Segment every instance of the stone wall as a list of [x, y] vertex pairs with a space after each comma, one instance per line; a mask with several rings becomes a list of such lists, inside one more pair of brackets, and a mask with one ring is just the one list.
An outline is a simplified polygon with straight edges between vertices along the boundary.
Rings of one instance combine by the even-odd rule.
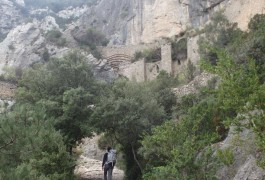
[[160, 71], [161, 67], [161, 61], [157, 61], [159, 62], [150, 63], [146, 63], [146, 80], [152, 80], [156, 78]]
[[172, 70], [172, 59], [171, 44], [165, 44], [161, 46], [161, 70], [163, 70], [170, 74], [172, 74], [173, 70], [172, 72], [173, 68]]
[[107, 47], [98, 47], [101, 52], [103, 55], [103, 57], [107, 59], [107, 58], [116, 54], [124, 54], [129, 56], [132, 57], [134, 56], [135, 52], [145, 50], [143, 49], [148, 49], [157, 47], [159, 45], [154, 43], [152, 44], [148, 44], [130, 45], [119, 45]]
[[[127, 46], [101, 47], [101, 51], [103, 55], [107, 60], [114, 70], [119, 74], [128, 78], [131, 80], [142, 81], [151, 80], [155, 79], [159, 72], [163, 70], [172, 75], [176, 75], [182, 73], [186, 68], [188, 60], [184, 59], [179, 61], [172, 61], [172, 52], [170, 43], [165, 43], [161, 45], [161, 61], [150, 63], [148, 63], [142, 60], [132, 63], [131, 62], [129, 57], [133, 57], [133, 54], [137, 51], [141, 51], [146, 48], [153, 48], [158, 47], [158, 43], [154, 44], [151, 44], [135, 46], [131, 45]], [[197, 55], [197, 44], [196, 42], [197, 38], [193, 38], [195, 39], [189, 40], [190, 47], [189, 51], [191, 51], [188, 57], [194, 59], [195, 61], [193, 64], [198, 64], [197, 62], [199, 58], [196, 59], [192, 57]], [[113, 64], [113, 60], [115, 63], [117, 64]], [[127, 59], [125, 58], [123, 57], [127, 57]]]
[[124, 76], [130, 79], [131, 80], [136, 80], [138, 82], [146, 81], [146, 64], [144, 59], [137, 61], [124, 67], [121, 67], [119, 74]]

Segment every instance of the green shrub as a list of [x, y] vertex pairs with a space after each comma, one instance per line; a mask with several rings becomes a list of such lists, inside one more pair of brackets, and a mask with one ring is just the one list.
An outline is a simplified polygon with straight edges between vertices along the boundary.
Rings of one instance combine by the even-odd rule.
[[47, 32], [45, 36], [48, 41], [55, 44], [56, 45], [61, 47], [66, 45], [66, 39], [64, 38], [62, 38], [62, 34], [59, 30], [53, 29], [55, 30], [51, 30]]
[[189, 82], [193, 80], [195, 76], [195, 74], [196, 68], [190, 60], [188, 60], [188, 61], [185, 73], [185, 77], [187, 82]]
[[89, 28], [88, 30], [87, 28], [86, 34], [82, 37], [79, 39], [76, 40], [79, 41], [80, 44], [86, 45], [90, 47], [92, 49], [94, 49], [95, 46], [105, 46], [107, 45], [109, 41], [108, 40], [103, 33], [98, 30], [93, 28]]
[[228, 166], [233, 164], [233, 163], [235, 159], [234, 160], [234, 155], [232, 151], [233, 150], [228, 149], [223, 149], [225, 150], [218, 150], [217, 152], [217, 156], [221, 162]]
[[133, 62], [137, 61], [144, 58], [146, 61], [147, 62], [153, 62], [160, 61], [161, 59], [161, 48], [157, 48], [153, 49], [145, 49], [142, 51], [136, 51], [134, 55], [134, 57], [132, 61]]
[[178, 41], [171, 41], [172, 47], [171, 45], [172, 55], [172, 59], [173, 61], [185, 59], [187, 58], [187, 38], [183, 38]]

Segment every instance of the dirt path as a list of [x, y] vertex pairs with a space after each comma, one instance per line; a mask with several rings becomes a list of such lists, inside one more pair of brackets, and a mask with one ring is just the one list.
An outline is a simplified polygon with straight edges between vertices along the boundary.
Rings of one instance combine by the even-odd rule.
[[[99, 149], [97, 145], [97, 142], [100, 136], [96, 136], [92, 138], [85, 138], [80, 145], [80, 146], [75, 150], [81, 154], [78, 159], [77, 161], [77, 165], [74, 172], [78, 177], [78, 179], [83, 180], [102, 180], [103, 178], [102, 162], [102, 158], [105, 152]], [[113, 171], [113, 180], [123, 180], [124, 178], [124, 172], [116, 167], [115, 167]]]

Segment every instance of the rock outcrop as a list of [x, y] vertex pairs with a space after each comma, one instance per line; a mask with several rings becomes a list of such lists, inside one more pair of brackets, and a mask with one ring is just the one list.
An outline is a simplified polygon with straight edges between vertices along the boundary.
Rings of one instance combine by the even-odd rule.
[[111, 40], [111, 44], [130, 44], [149, 43], [161, 37], [171, 37], [179, 34], [191, 28], [197, 28], [202, 26], [209, 21], [214, 12], [222, 10], [229, 20], [238, 23], [239, 27], [245, 30], [251, 17], [258, 13], [265, 13], [265, 2], [262, 0], [244, 0], [171, 0], [136, 0], [132, 1], [126, 0], [122, 1], [116, 0], [101, 0], [99, 4], [88, 11], [85, 14], [80, 20], [78, 26], [85, 28], [88, 26], [102, 29], [104, 33], [106, 33]]
[[190, 94], [198, 93], [199, 89], [207, 86], [209, 81], [213, 79], [213, 78], [217, 76], [212, 74], [207, 73], [203, 73], [195, 77], [192, 81], [187, 84], [177, 88], [172, 89], [172, 90], [176, 95], [177, 97], [181, 97]]
[[[15, 28], [17, 25], [21, 24], [24, 20], [24, 16], [20, 9], [16, 8], [16, 6], [20, 5], [15, 2], [8, 0], [0, 0], [0, 34], [4, 35], [8, 33], [11, 29]], [[22, 3], [21, 1], [20, 3]], [[1, 41], [1, 37], [0, 39]]]
[[237, 131], [237, 127], [232, 126], [229, 131], [227, 138], [221, 143], [219, 149], [222, 150], [228, 150], [232, 152], [234, 160], [231, 165], [222, 166], [217, 172], [218, 179], [223, 180], [261, 180], [265, 178], [265, 171], [257, 165], [257, 158], [259, 154], [258, 149], [255, 143], [255, 134], [251, 129], [244, 128], [240, 131]]

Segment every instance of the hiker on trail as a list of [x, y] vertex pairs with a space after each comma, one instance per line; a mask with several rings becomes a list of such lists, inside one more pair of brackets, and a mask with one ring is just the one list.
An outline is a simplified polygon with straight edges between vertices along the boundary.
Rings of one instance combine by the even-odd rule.
[[116, 150], [115, 150], [110, 147], [108, 147], [107, 150], [108, 151], [104, 154], [103, 159], [102, 166], [102, 170], [104, 170], [104, 180], [112, 180], [112, 175], [113, 169], [115, 165], [116, 161]]

